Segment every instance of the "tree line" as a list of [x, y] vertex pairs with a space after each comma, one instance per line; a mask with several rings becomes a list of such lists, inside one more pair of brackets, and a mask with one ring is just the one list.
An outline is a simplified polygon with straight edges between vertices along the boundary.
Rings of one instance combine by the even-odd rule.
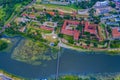
[[12, 4], [17, 3], [26, 2], [31, 1], [33, 0], [0, 0], [0, 6], [8, 4]]

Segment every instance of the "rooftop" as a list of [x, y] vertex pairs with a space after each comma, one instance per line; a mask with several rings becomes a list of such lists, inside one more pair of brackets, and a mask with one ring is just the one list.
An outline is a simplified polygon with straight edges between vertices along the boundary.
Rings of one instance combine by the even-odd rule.
[[78, 40], [80, 35], [80, 31], [68, 29], [66, 29], [67, 25], [71, 24], [74, 25], [79, 25], [81, 23], [77, 21], [75, 21], [65, 20], [63, 25], [62, 28], [61, 33], [64, 34], [69, 35], [74, 37], [74, 40]]
[[43, 26], [39, 27], [44, 30], [53, 31], [54, 29], [54, 28], [46, 26], [41, 25]]
[[97, 39], [98, 38], [97, 29], [97, 24], [91, 24], [88, 22], [86, 22], [85, 25], [84, 31], [89, 32], [91, 33], [89, 34], [93, 34], [96, 35]]
[[56, 15], [55, 14], [55, 12], [51, 12], [53, 11], [50, 12], [46, 12], [52, 16]]
[[120, 36], [120, 28], [119, 27], [116, 27], [112, 28], [112, 34], [113, 38], [119, 38]]
[[95, 4], [95, 8], [96, 7], [100, 8], [98, 7], [102, 8], [100, 7], [104, 7], [108, 6], [109, 2], [110, 1], [99, 1]]

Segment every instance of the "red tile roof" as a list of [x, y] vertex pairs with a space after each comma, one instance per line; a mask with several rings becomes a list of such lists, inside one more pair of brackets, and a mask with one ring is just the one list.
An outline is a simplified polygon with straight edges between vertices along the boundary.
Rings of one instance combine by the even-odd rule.
[[74, 37], [74, 40], [78, 40], [80, 35], [80, 32], [76, 30], [72, 30], [66, 29], [67, 24], [79, 25], [81, 23], [77, 21], [75, 21], [65, 20], [63, 25], [62, 28], [61, 33], [64, 34], [69, 35]]
[[5, 26], [10, 27], [12, 25], [9, 23]]
[[31, 14], [30, 13], [29, 18], [35, 19], [36, 18], [35, 15]]
[[120, 37], [120, 32], [118, 27], [116, 27], [112, 29], [112, 34], [113, 38], [117, 38]]
[[79, 25], [81, 23], [77, 21], [75, 21], [65, 20], [63, 25], [62, 28], [63, 29], [65, 29], [67, 25], [68, 24]]
[[25, 17], [34, 18], [32, 19], [36, 18], [36, 16], [32, 14], [29, 14], [29, 15], [25, 13], [23, 13], [22, 16]]
[[62, 29], [61, 32], [63, 34], [64, 34], [68, 35], [73, 36], [74, 32], [73, 30]]
[[84, 31], [89, 32], [91, 33], [89, 34], [93, 34], [96, 35], [97, 39], [98, 38], [97, 29], [97, 25], [95, 24], [91, 24], [88, 22], [86, 22], [85, 25]]
[[28, 16], [28, 14], [24, 13], [21, 15], [24, 17]]
[[55, 12], [46, 12], [52, 16], [56, 15], [55, 14]]
[[64, 12], [60, 11], [59, 12], [60, 15], [64, 15]]
[[76, 30], [74, 30], [74, 40], [78, 40], [80, 35], [80, 31]]
[[53, 31], [55, 29], [50, 27], [49, 27], [41, 25], [43, 26], [39, 27], [44, 30]]

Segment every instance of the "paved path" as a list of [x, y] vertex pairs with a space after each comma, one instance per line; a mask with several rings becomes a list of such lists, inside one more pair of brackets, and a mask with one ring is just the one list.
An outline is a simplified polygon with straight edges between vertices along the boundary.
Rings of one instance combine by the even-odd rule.
[[[58, 46], [69, 49], [77, 50], [82, 51], [80, 50], [84, 51], [83, 49], [73, 47], [65, 44], [61, 42], [60, 43], [59, 41]], [[85, 52], [86, 51], [88, 50], [85, 50]]]

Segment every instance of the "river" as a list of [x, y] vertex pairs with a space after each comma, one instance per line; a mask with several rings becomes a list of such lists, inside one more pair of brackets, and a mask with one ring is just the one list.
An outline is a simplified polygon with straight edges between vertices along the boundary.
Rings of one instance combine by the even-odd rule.
[[[113, 73], [120, 72], [120, 56], [118, 55], [114, 55], [114, 56], [101, 53], [99, 54], [89, 54], [85, 52], [82, 52], [68, 49], [62, 48], [62, 50], [60, 54], [59, 63], [59, 75], [62, 74], [79, 74], [100, 73]], [[40, 79], [45, 78], [52, 77], [56, 75], [57, 65], [57, 60], [47, 61], [43, 61], [44, 64], [35, 66], [36, 65], [32, 65], [21, 62], [11, 59], [11, 53], [2, 53], [1, 51], [0, 56], [0, 69], [4, 70], [8, 72], [16, 75], [19, 76], [27, 78], [33, 78]], [[14, 49], [19, 43], [17, 42], [14, 46]]]

